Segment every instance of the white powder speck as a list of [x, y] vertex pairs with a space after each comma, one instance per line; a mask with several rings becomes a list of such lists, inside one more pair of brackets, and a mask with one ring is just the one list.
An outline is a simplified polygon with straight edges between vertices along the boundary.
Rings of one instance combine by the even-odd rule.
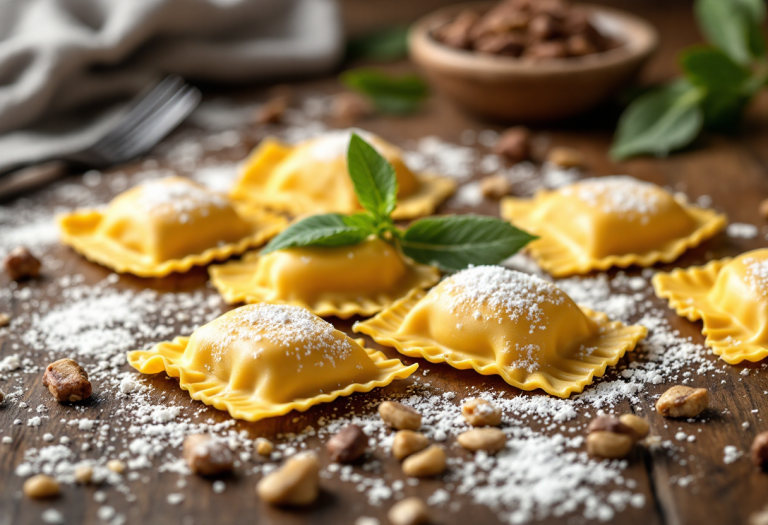
[[757, 237], [758, 233], [758, 229], [757, 226], [751, 224], [734, 222], [728, 225], [726, 231], [727, 235], [732, 238], [736, 238], [751, 239]]

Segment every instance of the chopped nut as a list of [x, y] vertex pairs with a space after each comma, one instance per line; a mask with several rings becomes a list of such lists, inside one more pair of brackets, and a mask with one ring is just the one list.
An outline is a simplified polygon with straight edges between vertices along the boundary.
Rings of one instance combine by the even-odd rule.
[[315, 501], [319, 493], [319, 479], [320, 463], [315, 453], [300, 453], [288, 459], [282, 467], [264, 477], [257, 485], [257, 492], [260, 498], [270, 504], [298, 506], [309, 505]]
[[7, 314], [4, 313], [0, 314], [0, 328], [7, 327], [10, 323], [11, 317]]
[[590, 433], [587, 437], [587, 449], [589, 454], [598, 457], [610, 459], [618, 459], [626, 457], [630, 452], [634, 443], [630, 435], [604, 431], [597, 431]]
[[88, 464], [83, 463], [78, 465], [75, 469], [74, 474], [75, 480], [80, 484], [89, 484], [92, 480], [93, 475], [93, 471], [92, 467]]
[[432, 445], [424, 450], [414, 454], [405, 459], [402, 464], [402, 472], [408, 476], [417, 477], [428, 477], [440, 474], [445, 471], [446, 461], [444, 449], [438, 445]]
[[764, 199], [761, 203], [759, 207], [759, 212], [762, 217], [766, 219], [768, 219], [768, 199]]
[[495, 428], [479, 428], [463, 432], [457, 436], [457, 440], [460, 445], [465, 448], [472, 451], [477, 451], [482, 450], [491, 453], [495, 453], [503, 449], [506, 444], [506, 436], [502, 430]]
[[451, 22], [438, 29], [435, 34], [435, 38], [448, 46], [461, 49], [465, 49], [469, 47], [470, 43], [470, 31], [479, 18], [479, 16], [476, 12], [469, 10], [464, 10]]
[[352, 424], [345, 427], [330, 439], [327, 444], [327, 449], [333, 462], [347, 463], [353, 462], [365, 454], [368, 444], [368, 437], [359, 426]]
[[288, 106], [288, 98], [285, 96], [279, 95], [270, 99], [257, 109], [256, 118], [256, 122], [259, 124], [273, 124], [280, 123], [285, 112]]
[[388, 513], [389, 522], [393, 525], [424, 525], [430, 522], [429, 510], [426, 504], [420, 498], [412, 497], [400, 501], [391, 508]]
[[114, 459], [108, 461], [106, 465], [109, 470], [116, 473], [121, 474], [125, 471], [126, 467], [125, 463], [118, 459]]
[[583, 166], [583, 157], [580, 151], [572, 148], [562, 147], [556, 147], [551, 150], [548, 155], [547, 160], [551, 163], [563, 168], [571, 168]]
[[764, 468], [768, 467], [768, 431], [760, 433], [756, 436], [751, 447], [751, 453], [754, 464], [759, 467]]
[[407, 457], [426, 448], [429, 444], [428, 438], [420, 433], [409, 430], [400, 430], [395, 434], [392, 446], [392, 453], [398, 460], [402, 460]]
[[524, 49], [525, 40], [522, 36], [515, 34], [490, 34], [482, 37], [475, 42], [474, 49], [479, 52], [484, 53], [518, 57]]
[[51, 498], [59, 495], [60, 491], [60, 486], [57, 480], [49, 476], [42, 474], [38, 474], [26, 480], [23, 486], [23, 491], [26, 496], [30, 498], [36, 499]]
[[601, 431], [618, 433], [633, 436], [633, 430], [618, 419], [618, 418], [607, 416], [599, 416], [592, 420], [587, 428], [587, 432], [590, 433]]
[[186, 459], [189, 467], [193, 473], [205, 476], [215, 475], [232, 471], [233, 467], [234, 459], [232, 452], [223, 441], [216, 439], [209, 435], [205, 434], [194, 434], [186, 437], [183, 444], [183, 455]]
[[755, 513], [750, 516], [749, 520], [748, 525], [768, 525], [768, 504], [762, 510]]
[[386, 401], [380, 404], [378, 410], [381, 419], [390, 427], [399, 430], [407, 429], [408, 430], [416, 430], [420, 429], [422, 416], [417, 411], [398, 402]]
[[492, 403], [479, 398], [475, 398], [469, 400], [463, 404], [461, 411], [464, 418], [471, 426], [497, 426], [501, 424], [502, 413], [500, 409]]
[[499, 199], [511, 193], [512, 186], [508, 178], [503, 174], [485, 176], [480, 182], [480, 190], [482, 195], [487, 198], [495, 199]]
[[619, 417], [619, 421], [628, 427], [632, 430], [633, 440], [638, 441], [644, 438], [648, 435], [650, 428], [646, 420], [633, 414], [624, 414]]
[[0, 402], [1, 404], [4, 400], [5, 398], [5, 393], [1, 390], [0, 391]]
[[273, 444], [265, 438], [260, 437], [256, 439], [255, 447], [257, 454], [264, 456], [269, 456], [273, 452], [274, 448]]
[[556, 58], [563, 58], [567, 56], [567, 51], [565, 46], [562, 42], [556, 41], [547, 41], [533, 44], [524, 51], [523, 57], [532, 61], [545, 60]]
[[39, 276], [41, 265], [40, 261], [32, 255], [27, 248], [21, 246], [12, 250], [7, 256], [4, 261], [5, 270], [11, 280], [16, 281], [28, 278], [35, 278]]
[[656, 402], [656, 409], [662, 416], [674, 418], [682, 417], [691, 418], [695, 417], [708, 407], [709, 399], [709, 394], [707, 389], [701, 388], [693, 388], [685, 386], [674, 386], [666, 391]]
[[78, 363], [71, 359], [62, 359], [48, 365], [43, 377], [43, 385], [46, 386], [55, 399], [60, 402], [74, 402], [86, 399], [92, 394], [92, 387], [86, 372]]
[[518, 126], [509, 129], [503, 132], [494, 146], [493, 152], [506, 158], [515, 163], [523, 161], [529, 158], [530, 154], [530, 132], [526, 127]]
[[346, 125], [350, 125], [355, 123], [367, 116], [373, 114], [373, 107], [367, 99], [358, 93], [348, 92], [343, 92], [334, 96], [331, 107], [331, 114], [334, 119]]

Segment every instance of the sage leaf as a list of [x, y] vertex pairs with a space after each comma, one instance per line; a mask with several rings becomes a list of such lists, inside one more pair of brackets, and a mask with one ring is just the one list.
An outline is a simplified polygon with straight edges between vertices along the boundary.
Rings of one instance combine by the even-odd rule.
[[371, 233], [370, 231], [355, 225], [348, 225], [345, 221], [345, 217], [339, 214], [331, 213], [311, 216], [293, 224], [270, 241], [261, 253], [266, 254], [271, 252], [290, 248], [314, 246], [332, 247], [358, 244], [367, 238]]
[[403, 253], [418, 263], [436, 265], [447, 271], [457, 271], [473, 265], [498, 264], [518, 251], [528, 243], [537, 238], [505, 221], [493, 217], [474, 215], [461, 215], [424, 218], [415, 222], [404, 232], [399, 241]]
[[760, 25], [765, 16], [765, 6], [759, 6], [755, 0], [697, 0], [694, 8], [700, 28], [709, 42], [722, 50], [736, 62], [748, 66], [754, 57], [762, 57], [765, 53], [765, 44]]
[[395, 171], [391, 164], [370, 145], [357, 135], [353, 133], [350, 140], [347, 156], [348, 171], [359, 202], [379, 222], [389, 220], [390, 215], [396, 206], [398, 185]]
[[429, 91], [425, 83], [419, 76], [410, 74], [401, 76], [393, 76], [374, 69], [361, 68], [347, 71], [341, 74], [340, 79], [343, 84], [369, 98], [378, 110], [385, 113], [406, 114], [414, 112], [428, 95]]
[[408, 52], [408, 26], [393, 26], [352, 40], [348, 43], [346, 51], [346, 60], [358, 60], [362, 59], [380, 61], [392, 61], [401, 59], [406, 57]]
[[703, 90], [685, 81], [680, 81], [646, 93], [638, 98], [625, 110], [619, 121], [615, 138], [610, 152], [612, 159], [619, 160], [642, 154], [652, 154], [658, 156], [663, 156], [692, 142], [700, 131], [703, 123], [703, 113], [698, 104], [705, 94]]

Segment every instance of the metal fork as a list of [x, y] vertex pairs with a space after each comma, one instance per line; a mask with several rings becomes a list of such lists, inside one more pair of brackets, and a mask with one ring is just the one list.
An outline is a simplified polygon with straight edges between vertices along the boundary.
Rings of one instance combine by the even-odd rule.
[[4, 198], [58, 178], [72, 166], [85, 169], [90, 168], [103, 168], [123, 163], [135, 158], [148, 151], [186, 118], [200, 102], [201, 94], [197, 88], [187, 85], [180, 77], [173, 75], [167, 77], [147, 93], [138, 97], [128, 112], [112, 129], [90, 146], [83, 150], [64, 155], [41, 164], [17, 170], [0, 176], [0, 198]]

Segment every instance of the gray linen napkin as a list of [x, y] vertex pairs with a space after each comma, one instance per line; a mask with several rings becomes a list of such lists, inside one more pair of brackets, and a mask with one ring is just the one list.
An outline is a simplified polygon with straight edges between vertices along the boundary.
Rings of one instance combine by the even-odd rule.
[[0, 5], [0, 171], [87, 147], [118, 119], [127, 101], [166, 74], [176, 73], [187, 79], [234, 83], [324, 72], [333, 67], [342, 52], [343, 37], [339, 12], [335, 0], [1, 0]]

